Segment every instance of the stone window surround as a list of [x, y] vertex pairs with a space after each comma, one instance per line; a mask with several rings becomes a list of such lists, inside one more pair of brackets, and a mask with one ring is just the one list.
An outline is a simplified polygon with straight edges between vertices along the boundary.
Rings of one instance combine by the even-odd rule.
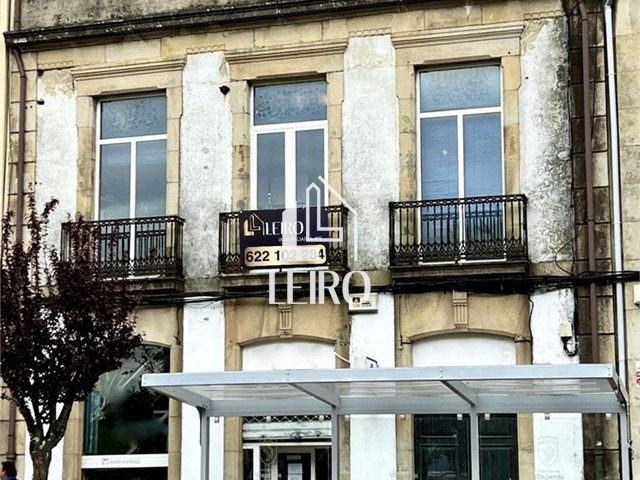
[[178, 212], [180, 119], [182, 110], [182, 72], [185, 62], [183, 58], [143, 62], [133, 62], [73, 68], [71, 72], [76, 85], [77, 99], [77, 119], [79, 152], [78, 165], [78, 212], [88, 218], [95, 218], [96, 207], [95, 202], [96, 134], [96, 104], [102, 98], [130, 95], [138, 93], [143, 94], [164, 92], [167, 98], [167, 196], [166, 215], [174, 215]]
[[431, 67], [449, 67], [478, 64], [500, 64], [502, 72], [504, 187], [506, 194], [520, 193], [519, 170], [518, 91], [520, 84], [520, 43], [524, 25], [523, 21], [500, 24], [450, 28], [417, 33], [391, 35], [396, 51], [397, 90], [399, 106], [400, 155], [400, 200], [413, 200], [417, 198], [418, 172], [417, 143], [417, 75], [420, 70]]
[[[255, 84], [321, 79], [327, 81], [327, 104], [328, 182], [337, 192], [341, 194], [342, 132], [343, 69], [343, 54], [347, 46], [347, 41], [322, 42], [258, 50], [254, 49], [227, 52], [225, 57], [228, 62], [231, 83], [230, 87], [233, 133], [233, 187], [232, 191], [233, 205], [250, 205], [250, 176], [255, 172], [250, 172], [251, 106], [251, 86]], [[333, 204], [337, 200], [330, 197], [329, 203]]]

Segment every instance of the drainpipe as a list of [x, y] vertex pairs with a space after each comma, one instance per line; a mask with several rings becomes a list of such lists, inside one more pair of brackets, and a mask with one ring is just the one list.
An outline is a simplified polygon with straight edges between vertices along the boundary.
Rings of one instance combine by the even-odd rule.
[[[583, 0], [577, 0], [581, 19], [583, 94], [584, 128], [585, 150], [585, 181], [587, 234], [588, 268], [589, 272], [596, 272], [594, 202], [593, 167], [592, 132], [590, 75], [589, 36], [589, 27], [587, 10]], [[589, 285], [589, 303], [591, 338], [592, 356], [592, 363], [600, 363], [600, 346], [598, 330], [598, 321], [596, 287], [592, 281]], [[604, 463], [604, 450], [602, 440], [602, 415], [595, 415], [594, 421], [595, 425], [595, 479], [603, 479], [605, 474]]]
[[[24, 210], [24, 175], [25, 153], [26, 115], [26, 73], [20, 51], [14, 48], [11, 53], [14, 57], [19, 71], [19, 97], [18, 120], [18, 150], [17, 180], [16, 219], [16, 240], [21, 241], [23, 236]], [[7, 459], [14, 462], [17, 456], [16, 451], [16, 405], [10, 401], [8, 414], [7, 453]]]
[[[18, 144], [17, 187], [16, 191], [17, 195], [16, 208], [16, 240], [22, 240], [24, 217], [24, 175], [25, 153], [26, 119], [26, 73], [21, 53], [19, 49], [12, 49], [12, 54], [16, 62], [19, 73], [19, 97], [18, 120]], [[16, 430], [17, 414], [16, 405], [10, 401], [8, 414], [7, 453], [7, 460], [13, 461], [17, 458], [16, 449]], [[19, 30], [21, 27], [21, 0], [14, 0], [13, 30]]]
[[[605, 45], [607, 67], [606, 73], [608, 96], [609, 137], [611, 172], [611, 186], [613, 235], [614, 249], [614, 261], [613, 270], [618, 272], [623, 270], [622, 226], [621, 215], [621, 189], [620, 168], [617, 93], [614, 44], [613, 33], [614, 35], [612, 14], [613, 0], [605, 0], [604, 7]], [[627, 385], [626, 322], [624, 304], [624, 284], [620, 281], [615, 282], [615, 315], [618, 377], [623, 385]], [[622, 478], [629, 474], [628, 451], [629, 445], [620, 445], [621, 470]], [[620, 424], [619, 429], [624, 428]]]
[[[620, 168], [618, 122], [617, 113], [617, 95], [614, 44], [613, 39], [612, 0], [605, 0], [604, 14], [605, 18], [605, 44], [607, 67], [607, 80], [609, 109], [608, 114], [610, 124], [609, 136], [611, 171], [611, 179], [614, 251], [614, 271], [618, 272], [623, 270], [622, 228], [621, 213], [621, 191]], [[615, 302], [617, 342], [617, 350], [618, 374], [621, 380], [626, 386], [627, 380], [626, 355], [626, 338], [623, 282], [617, 281], [615, 285]]]
[[18, 119], [18, 140], [17, 179], [16, 223], [16, 236], [17, 240], [22, 240], [22, 230], [24, 218], [24, 180], [25, 158], [26, 115], [26, 73], [21, 53], [18, 49], [12, 49], [12, 54], [16, 62], [19, 73], [19, 96]]

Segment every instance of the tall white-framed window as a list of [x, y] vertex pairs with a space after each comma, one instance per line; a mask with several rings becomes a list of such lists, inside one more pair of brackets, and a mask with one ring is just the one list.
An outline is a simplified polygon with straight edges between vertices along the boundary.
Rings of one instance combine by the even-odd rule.
[[166, 96], [162, 94], [128, 98], [106, 99], [98, 102], [97, 143], [97, 167], [96, 192], [97, 216], [99, 220], [106, 220], [160, 216], [165, 215], [166, 209], [167, 109]]
[[[306, 187], [315, 182], [321, 190], [321, 198], [326, 206], [327, 193], [318, 179], [319, 175], [326, 179], [328, 166], [327, 113], [327, 83], [323, 80], [263, 85], [257, 85], [252, 88], [251, 143], [251, 209], [279, 209], [305, 206]], [[311, 205], [315, 207], [315, 196], [311, 197]]]
[[421, 208], [421, 242], [433, 245], [451, 245], [450, 251], [444, 251], [442, 259], [469, 255], [476, 258], [482, 257], [484, 252], [499, 251], [504, 231], [504, 206], [501, 199], [495, 198], [504, 194], [503, 122], [501, 67], [497, 65], [479, 65], [444, 69], [420, 70], [417, 75], [417, 103], [419, 135], [418, 190], [419, 200], [438, 201]]
[[419, 187], [421, 199], [428, 200], [473, 197], [503, 194], [503, 146], [501, 68], [497, 65], [478, 66], [420, 71], [418, 75], [419, 148], [420, 154], [419, 171], [420, 178]]

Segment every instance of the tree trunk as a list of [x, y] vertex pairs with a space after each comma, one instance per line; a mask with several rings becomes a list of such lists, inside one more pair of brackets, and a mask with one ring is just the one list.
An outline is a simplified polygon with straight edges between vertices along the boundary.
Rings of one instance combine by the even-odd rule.
[[51, 461], [51, 449], [41, 443], [32, 442], [30, 444], [30, 451], [33, 468], [33, 480], [48, 480], [48, 474]]

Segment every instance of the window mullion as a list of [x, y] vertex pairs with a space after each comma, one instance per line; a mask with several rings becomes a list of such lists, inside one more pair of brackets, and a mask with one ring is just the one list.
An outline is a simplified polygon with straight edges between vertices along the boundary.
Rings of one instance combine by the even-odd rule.
[[297, 167], [296, 162], [296, 130], [292, 129], [287, 129], [285, 132], [285, 194], [285, 208], [293, 208], [297, 207], [296, 190]]
[[[464, 148], [464, 121], [463, 123], [464, 116], [461, 112], [457, 116], [457, 125], [458, 155], [458, 198], [465, 198], [466, 194], [465, 189]], [[465, 237], [464, 224], [464, 206], [460, 205], [457, 212], [458, 218], [458, 233], [459, 241], [463, 242]]]
[[[130, 144], [130, 170], [131, 174], [130, 181], [130, 219], [136, 218], [136, 207], [137, 203], [136, 196], [137, 161], [137, 141], [133, 140]], [[130, 225], [130, 261], [134, 260], [136, 255], [135, 248], [135, 238], [136, 234], [135, 229], [135, 224]]]

